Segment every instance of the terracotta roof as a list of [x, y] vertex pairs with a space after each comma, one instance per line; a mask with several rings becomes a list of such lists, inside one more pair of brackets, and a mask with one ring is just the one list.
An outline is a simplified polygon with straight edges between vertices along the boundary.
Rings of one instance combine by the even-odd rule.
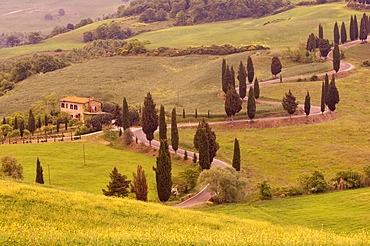
[[93, 100], [96, 101], [101, 102], [93, 98], [89, 98], [73, 97], [66, 97], [61, 99], [58, 101], [65, 102], [66, 102], [81, 103], [83, 104]]

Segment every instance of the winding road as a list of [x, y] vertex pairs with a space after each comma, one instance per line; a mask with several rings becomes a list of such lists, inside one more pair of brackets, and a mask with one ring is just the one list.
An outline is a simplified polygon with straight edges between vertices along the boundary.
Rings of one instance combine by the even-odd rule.
[[[174, 207], [185, 208], [194, 206], [202, 204], [207, 201], [213, 196], [207, 191], [207, 186], [206, 186], [194, 196], [178, 204], [174, 205]], [[148, 145], [149, 145], [149, 141], [147, 140], [145, 135], [141, 128], [133, 128], [132, 131], [135, 137], [140, 141]], [[340, 65], [340, 69], [337, 73], [348, 71], [354, 68], [354, 65], [343, 61], [341, 61]], [[276, 117], [255, 119], [252, 121], [264, 121], [268, 120], [285, 119], [290, 117], [288, 116], [283, 116], [281, 117]], [[218, 159], [213, 159], [212, 166], [215, 165], [221, 166], [223, 167], [230, 165]], [[311, 106], [311, 111], [310, 115], [321, 114], [321, 108], [316, 106]], [[348, 47], [362, 43], [359, 39], [342, 45], [340, 47]], [[310, 78], [312, 75], [306, 75], [304, 76], [298, 76], [286, 78], [281, 79], [284, 81], [298, 79], [301, 78]], [[270, 84], [280, 82], [279, 78], [271, 80], [258, 83], [261, 85]], [[182, 124], [178, 124], [178, 127], [197, 126], [199, 123], [184, 123]], [[220, 124], [228, 124], [232, 121], [223, 121], [221, 122], [210, 122], [209, 125]], [[160, 145], [159, 141], [152, 140], [151, 145], [156, 148], [159, 148]], [[257, 102], [261, 103], [276, 104], [281, 104], [281, 102], [274, 102], [257, 100]], [[325, 73], [317, 74], [317, 76], [323, 76], [326, 74], [330, 75], [336, 72], [333, 70]], [[177, 154], [184, 156], [185, 150], [181, 149], [177, 149]], [[194, 156], [194, 152], [187, 151], [188, 157], [191, 158]], [[243, 120], [235, 120], [232, 122], [247, 122], [251, 120], [245, 119]], [[292, 118], [303, 117], [307, 115], [303, 114], [301, 115], [293, 115]], [[175, 152], [170, 145], [170, 152], [175, 153]], [[332, 62], [332, 58], [328, 57], [326, 59]], [[300, 104], [298, 107], [304, 108], [304, 105]], [[249, 88], [252, 85], [248, 85]]]

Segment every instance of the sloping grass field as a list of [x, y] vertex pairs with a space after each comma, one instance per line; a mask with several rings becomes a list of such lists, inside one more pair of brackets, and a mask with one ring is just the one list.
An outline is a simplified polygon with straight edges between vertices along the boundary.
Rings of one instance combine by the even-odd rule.
[[0, 179], [0, 196], [2, 200], [0, 207], [3, 212], [0, 215], [0, 244], [5, 245], [130, 245], [303, 245], [368, 245], [370, 238], [367, 231], [354, 234], [337, 235], [323, 230], [314, 230], [292, 225], [283, 226], [247, 219], [240, 219], [219, 214], [214, 215], [203, 212], [167, 207], [159, 204], [145, 203], [127, 199], [112, 198], [80, 192], [74, 192]]

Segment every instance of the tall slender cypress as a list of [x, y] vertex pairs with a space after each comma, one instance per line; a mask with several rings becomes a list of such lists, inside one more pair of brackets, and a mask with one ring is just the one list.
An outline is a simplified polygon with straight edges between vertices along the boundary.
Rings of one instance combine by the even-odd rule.
[[202, 128], [199, 133], [199, 164], [203, 170], [206, 169], [210, 169], [211, 164], [210, 157], [209, 146], [209, 142], [207, 134], [206, 129]]
[[247, 113], [248, 117], [252, 120], [255, 116], [256, 110], [256, 103], [254, 94], [254, 90], [253, 87], [250, 87], [248, 95], [247, 109]]
[[260, 90], [258, 78], [256, 77], [255, 79], [253, 89], [254, 87], [254, 95], [255, 99], [258, 99], [260, 96]]
[[224, 77], [222, 85], [222, 91], [223, 89], [224, 93], [227, 93], [227, 91], [229, 87], [229, 86], [232, 82], [232, 76], [231, 71], [228, 65], [226, 65], [226, 69], [224, 75]]
[[165, 202], [170, 198], [171, 192], [172, 183], [171, 176], [171, 170], [172, 168], [170, 154], [168, 147], [168, 144], [166, 139], [161, 139], [160, 141], [160, 145], [159, 154], [156, 161], [156, 167], [152, 169], [155, 171], [156, 177], [156, 181], [158, 197], [160, 201]]
[[44, 184], [43, 171], [43, 169], [41, 165], [38, 156], [37, 158], [36, 173], [36, 178], [35, 182], [40, 184]]
[[178, 129], [177, 125], [176, 114], [176, 108], [173, 108], [171, 118], [171, 143], [172, 147], [175, 152], [176, 153], [178, 149], [179, 137]]
[[209, 143], [210, 161], [212, 164], [213, 159], [216, 155], [217, 152], [219, 148], [219, 145], [216, 140], [216, 135], [214, 131], [212, 131], [212, 130], [208, 123], [203, 119], [199, 124], [196, 131], [193, 142], [196, 149], [199, 150], [200, 146], [199, 139], [200, 133], [200, 129], [204, 128], [206, 131], [208, 138]]
[[363, 44], [367, 38], [367, 23], [366, 19], [367, 21], [367, 16], [365, 15], [362, 19], [361, 17], [360, 29], [359, 38], [362, 42]]
[[339, 97], [339, 93], [335, 84], [335, 78], [333, 73], [332, 78], [332, 79], [329, 85], [327, 96], [327, 99], [326, 99], [328, 107], [330, 110], [331, 111], [335, 111], [336, 107], [336, 104], [339, 103], [340, 99]]
[[354, 15], [354, 20], [353, 18], [354, 26], [354, 34], [355, 40], [358, 39], [359, 35], [359, 29], [358, 24], [357, 17], [358, 16]]
[[248, 55], [247, 64], [247, 68], [246, 66], [248, 81], [250, 83], [252, 83], [254, 78], [254, 69], [253, 62], [250, 55], [249, 57]]
[[296, 103], [296, 98], [292, 93], [290, 89], [288, 93], [285, 93], [285, 98], [284, 96], [282, 104], [284, 109], [289, 113], [291, 119], [291, 116], [296, 110], [298, 103]]
[[335, 22], [334, 27], [334, 44], [341, 44], [339, 43], [340, 41], [340, 37], [339, 30], [337, 22]]
[[350, 21], [350, 40], [352, 41], [356, 39], [355, 36], [355, 29], [353, 16], [351, 14]]
[[146, 98], [145, 96], [144, 105], [142, 111], [142, 121], [141, 123], [143, 132], [146, 134], [146, 137], [149, 142], [149, 143], [151, 147], [151, 142], [154, 138], [154, 133], [158, 126], [158, 116], [155, 108], [156, 104], [154, 102], [150, 93], [151, 92], [148, 92]]
[[14, 127], [12, 128], [17, 129], [19, 128], [18, 123], [18, 118], [19, 117], [15, 116], [14, 121]]
[[242, 101], [241, 99], [234, 88], [231, 85], [230, 87], [227, 93], [226, 92], [225, 105], [225, 111], [228, 117], [230, 117], [232, 121], [233, 120], [233, 116], [237, 113], [242, 109]]
[[167, 139], [167, 126], [165, 120], [165, 113], [164, 106], [162, 105], [160, 106], [159, 121], [159, 138], [162, 139]]
[[308, 90], [305, 98], [304, 109], [304, 110], [307, 117], [310, 113], [311, 107], [310, 99], [311, 100], [309, 93], [309, 92]]
[[124, 130], [129, 129], [127, 128], [131, 128], [130, 127], [129, 110], [128, 105], [126, 98], [127, 97], [124, 97], [122, 107], [122, 126]]
[[[222, 61], [222, 65], [221, 76], [221, 80], [222, 88], [224, 91], [225, 83], [225, 75], [227, 66], [226, 61], [223, 57]], [[227, 89], [226, 87], [225, 89]]]
[[28, 124], [27, 129], [33, 134], [36, 128], [35, 127], [35, 118], [33, 114], [32, 110], [29, 111]]
[[333, 51], [333, 68], [337, 74], [338, 70], [339, 72], [340, 66], [340, 52], [338, 44], [335, 44]]
[[146, 177], [145, 172], [141, 165], [138, 165], [137, 168], [137, 173], [133, 173], [133, 180], [130, 184], [130, 188], [131, 192], [134, 192], [136, 196], [136, 199], [142, 201], [147, 201], [148, 187], [147, 181]]
[[318, 35], [320, 39], [323, 39], [324, 37], [323, 32], [323, 28], [320, 22], [318, 29]]
[[323, 81], [322, 85], [321, 98], [321, 111], [322, 113], [325, 111], [325, 107], [326, 103], [325, 105], [326, 99], [325, 88], [325, 84]]
[[235, 72], [233, 68], [233, 67], [232, 65], [230, 70], [231, 72], [231, 85], [235, 88], [236, 83], [235, 78]]
[[246, 83], [246, 79], [247, 75], [245, 67], [242, 61], [241, 60], [239, 66], [238, 70], [238, 74], [237, 78], [239, 82], [239, 95], [242, 100], [246, 95], [246, 87], [247, 89]]
[[347, 33], [346, 29], [345, 24], [346, 23], [342, 22], [341, 27], [341, 43], [343, 44], [347, 42]]
[[235, 138], [234, 143], [234, 149], [233, 156], [232, 165], [235, 169], [236, 171], [240, 171], [241, 162], [240, 153], [240, 149], [239, 142], [237, 138]]
[[326, 101], [328, 93], [329, 83], [329, 78], [328, 74], [325, 75], [324, 84], [324, 97], [325, 105], [327, 105], [327, 101]]

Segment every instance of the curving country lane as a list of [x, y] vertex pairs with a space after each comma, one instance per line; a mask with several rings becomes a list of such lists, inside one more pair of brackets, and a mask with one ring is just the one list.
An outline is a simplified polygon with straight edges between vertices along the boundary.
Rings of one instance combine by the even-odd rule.
[[[207, 186], [206, 186], [194, 196], [178, 204], [173, 207], [186, 208], [202, 204], [207, 201], [213, 196], [207, 191]], [[145, 134], [141, 128], [133, 128], [132, 131], [135, 137], [141, 142], [149, 146], [149, 142], [146, 138]], [[341, 61], [340, 65], [340, 69], [337, 73], [345, 72], [353, 69], [355, 66], [347, 62]], [[280, 117], [275, 117], [255, 119], [252, 121], [261, 121], [281, 119], [286, 119], [290, 116], [282, 116]], [[310, 116], [312, 115], [321, 114], [321, 108], [316, 106], [311, 106], [311, 111]], [[214, 159], [211, 165], [216, 165], [225, 167], [230, 165], [218, 159]], [[303, 76], [297, 76], [285, 78], [282, 79], [283, 81], [299, 79], [300, 78], [310, 78], [312, 75], [305, 75]], [[356, 45], [361, 43], [360, 39], [341, 45], [341, 47], [348, 47]], [[262, 85], [270, 84], [280, 82], [279, 78], [258, 83]], [[178, 127], [197, 126], [199, 123], [183, 123], [178, 125]], [[209, 125], [220, 124], [230, 124], [230, 121], [224, 121], [220, 122], [210, 122]], [[159, 141], [152, 140], [151, 145], [156, 148], [159, 148], [160, 144]], [[281, 102], [276, 102], [256, 100], [260, 103], [275, 104], [281, 104]], [[317, 76], [323, 76], [326, 74], [330, 75], [336, 72], [333, 70], [325, 73], [317, 74]], [[184, 156], [185, 149], [178, 149], [176, 153], [182, 156]], [[291, 118], [306, 117], [305, 113], [300, 115], [293, 115]], [[187, 151], [188, 157], [193, 158], [195, 152]], [[235, 120], [232, 122], [247, 122], [251, 120], [245, 119], [243, 120]], [[171, 145], [169, 148], [171, 153], [175, 153]], [[300, 103], [299, 107], [304, 109], [304, 105]], [[328, 57], [326, 58], [332, 63], [332, 58]], [[248, 85], [249, 88], [252, 85]]]

